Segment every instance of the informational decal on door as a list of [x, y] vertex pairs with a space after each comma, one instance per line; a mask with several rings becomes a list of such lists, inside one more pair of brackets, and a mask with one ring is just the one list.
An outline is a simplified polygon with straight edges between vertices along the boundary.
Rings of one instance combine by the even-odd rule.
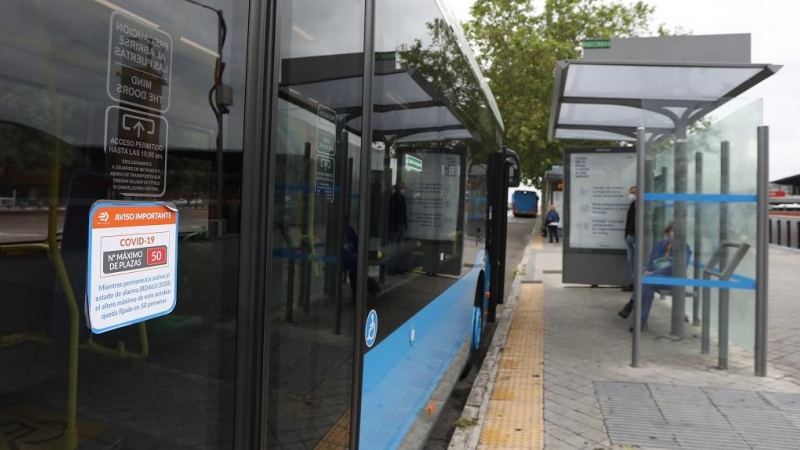
[[337, 116], [336, 112], [322, 105], [318, 105], [317, 128], [317, 153], [329, 156], [334, 156], [336, 148], [336, 128]]
[[172, 204], [144, 202], [121, 202], [99, 201], [94, 204], [90, 212], [89, 246], [88, 253], [86, 314], [88, 323], [93, 333], [98, 334], [168, 314], [173, 310], [176, 304], [178, 217], [178, 211]]
[[113, 12], [110, 21], [107, 90], [110, 97], [120, 102], [138, 106], [156, 112], [165, 112], [169, 109], [171, 84], [173, 41], [169, 34], [143, 22], [120, 12]]
[[106, 111], [105, 147], [107, 171], [114, 191], [125, 196], [162, 197], [166, 189], [166, 171], [168, 148], [168, 124], [166, 118], [118, 106], [109, 106]]
[[418, 157], [407, 158], [403, 176], [406, 188], [407, 217], [408, 225], [407, 236], [415, 239], [438, 240], [453, 240], [457, 231], [457, 221], [459, 217], [459, 197], [462, 179], [461, 156], [453, 154], [426, 152]]
[[630, 203], [628, 199], [629, 188], [635, 184], [636, 157], [634, 152], [602, 152], [598, 153], [571, 153], [568, 178], [569, 188], [569, 242], [571, 248], [592, 249], [609, 249], [620, 250], [625, 249], [624, 232], [627, 210]]
[[328, 202], [332, 203], [335, 197], [334, 193], [335, 175], [335, 162], [334, 158], [321, 155], [317, 155], [317, 159], [315, 181], [315, 190], [317, 194], [324, 194]]
[[332, 203], [335, 197], [335, 161], [334, 157], [336, 152], [336, 131], [337, 115], [335, 111], [322, 105], [318, 105], [317, 126], [316, 164], [315, 181], [315, 192], [320, 195], [325, 195], [327, 202]]

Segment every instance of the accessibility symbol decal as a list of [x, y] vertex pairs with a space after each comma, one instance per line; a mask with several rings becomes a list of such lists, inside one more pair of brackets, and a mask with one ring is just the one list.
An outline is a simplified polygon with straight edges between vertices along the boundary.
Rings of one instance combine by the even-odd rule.
[[365, 328], [365, 339], [367, 347], [371, 348], [374, 344], [376, 340], [378, 328], [378, 316], [375, 310], [371, 310], [367, 317]]

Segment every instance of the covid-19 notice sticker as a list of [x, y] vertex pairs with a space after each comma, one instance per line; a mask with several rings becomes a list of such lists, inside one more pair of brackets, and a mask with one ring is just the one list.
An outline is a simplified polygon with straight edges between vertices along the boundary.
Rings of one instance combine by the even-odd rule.
[[172, 204], [145, 202], [107, 202], [101, 201], [94, 204], [90, 213], [90, 219], [87, 278], [87, 294], [86, 315], [92, 332], [97, 334], [171, 313], [176, 304], [178, 211]]

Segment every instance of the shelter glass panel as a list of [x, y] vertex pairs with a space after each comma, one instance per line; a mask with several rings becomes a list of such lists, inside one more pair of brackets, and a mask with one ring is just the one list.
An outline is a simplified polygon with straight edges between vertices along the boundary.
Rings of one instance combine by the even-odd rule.
[[[711, 334], [716, 335], [724, 325], [720, 315], [720, 292], [727, 296], [729, 325], [728, 341], [747, 350], [753, 349], [755, 328], [755, 273], [758, 248], [756, 242], [757, 128], [762, 124], [762, 101], [737, 98], [717, 101], [698, 102], [698, 110], [686, 109], [674, 134], [652, 139], [648, 142], [647, 157], [650, 162], [645, 190], [646, 252], [649, 269], [657, 272], [648, 276], [644, 285], [657, 286], [675, 302], [682, 292], [688, 293], [685, 299], [685, 314], [696, 327], [704, 319], [710, 320]], [[657, 260], [671, 257], [671, 269], [659, 272]], [[710, 295], [710, 316], [703, 317], [703, 295]], [[709, 289], [691, 285], [704, 278], [711, 280]], [[650, 316], [668, 313], [666, 308], [653, 307]], [[729, 276], [720, 272], [730, 264], [736, 264]], [[642, 109], [657, 109], [660, 105], [645, 102]], [[672, 237], [664, 234], [668, 224], [673, 224]], [[670, 278], [661, 284], [654, 275]], [[679, 253], [687, 248], [689, 253], [685, 260]], [[660, 320], [651, 320], [647, 323], [670, 323]], [[685, 264], [685, 271], [677, 265], [680, 260]], [[646, 295], [642, 302], [651, 301]], [[674, 136], [687, 136], [681, 140]], [[739, 250], [742, 258], [736, 258]]]

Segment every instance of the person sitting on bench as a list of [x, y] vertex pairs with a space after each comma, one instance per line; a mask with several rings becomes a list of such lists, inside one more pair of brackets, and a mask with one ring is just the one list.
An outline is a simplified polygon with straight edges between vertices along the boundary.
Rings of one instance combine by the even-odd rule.
[[[644, 276], [661, 277], [673, 277], [672, 271], [673, 247], [673, 224], [671, 221], [664, 230], [665, 238], [657, 243], [654, 247], [651, 253], [648, 265], [644, 269]], [[642, 329], [646, 328], [647, 322], [656, 291], [661, 290], [668, 290], [672, 287], [667, 285], [645, 284], [642, 287], [642, 305], [641, 309], [642, 325]], [[627, 320], [634, 308], [634, 293], [623, 309], [618, 312], [619, 316]], [[691, 250], [687, 243], [686, 254], [687, 267], [691, 256]]]

